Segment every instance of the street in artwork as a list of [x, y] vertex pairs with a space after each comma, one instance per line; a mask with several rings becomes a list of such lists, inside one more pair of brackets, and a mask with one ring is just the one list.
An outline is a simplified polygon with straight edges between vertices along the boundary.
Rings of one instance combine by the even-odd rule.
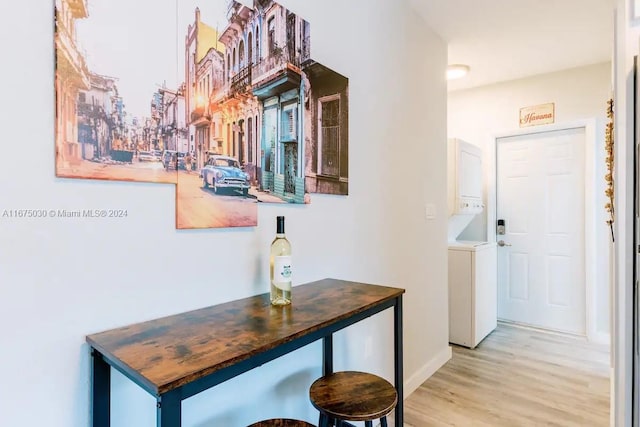
[[255, 0], [252, 7], [234, 1], [220, 0], [91, 0], [56, 0], [56, 143], [56, 173], [59, 177], [176, 184], [176, 224], [178, 228], [244, 227], [257, 225], [257, 202], [278, 203], [309, 203], [311, 193], [348, 194], [348, 78], [312, 60], [310, 23], [271, 0]]

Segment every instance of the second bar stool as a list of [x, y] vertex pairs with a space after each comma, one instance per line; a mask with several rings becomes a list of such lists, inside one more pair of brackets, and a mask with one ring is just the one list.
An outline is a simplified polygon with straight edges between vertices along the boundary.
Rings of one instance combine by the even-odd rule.
[[373, 420], [380, 419], [382, 427], [387, 427], [386, 415], [390, 413], [397, 405], [397, 391], [389, 382], [378, 376], [368, 373], [353, 371], [344, 371], [330, 374], [320, 378], [313, 383], [310, 388], [310, 400], [314, 407], [320, 412], [319, 427], [331, 426], [335, 420], [337, 426], [341, 426], [341, 421], [364, 421], [366, 427], [373, 427]]

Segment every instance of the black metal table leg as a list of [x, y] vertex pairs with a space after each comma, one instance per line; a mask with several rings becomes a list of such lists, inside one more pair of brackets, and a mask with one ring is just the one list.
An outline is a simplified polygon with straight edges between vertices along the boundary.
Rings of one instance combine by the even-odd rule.
[[394, 346], [395, 368], [395, 385], [398, 396], [398, 402], [395, 410], [395, 414], [394, 418], [396, 427], [403, 427], [403, 355], [402, 316], [402, 296], [398, 296], [396, 299], [396, 304], [394, 307]]
[[180, 392], [180, 389], [175, 389], [171, 391], [160, 395], [160, 396], [157, 400], [157, 427], [181, 427], [181, 404], [182, 400]]
[[323, 338], [323, 376], [333, 373], [333, 337], [331, 333]]
[[110, 388], [111, 370], [110, 365], [106, 362], [98, 351], [92, 348], [91, 350], [92, 366], [92, 427], [110, 427]]
[[[333, 338], [332, 333], [328, 335], [323, 337], [322, 344], [323, 342], [323, 362], [322, 375], [324, 376], [333, 373]], [[325, 417], [321, 412], [319, 418], [319, 423], [318, 423], [320, 427], [333, 426], [333, 420], [326, 416]]]

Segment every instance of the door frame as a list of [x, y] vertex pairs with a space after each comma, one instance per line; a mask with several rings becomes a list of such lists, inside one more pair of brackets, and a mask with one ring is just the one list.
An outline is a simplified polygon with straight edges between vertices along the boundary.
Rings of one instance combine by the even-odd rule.
[[490, 141], [488, 165], [489, 173], [489, 182], [487, 194], [487, 239], [491, 242], [497, 241], [495, 225], [497, 220], [497, 139], [575, 129], [584, 129], [585, 137], [585, 165], [584, 174], [585, 178], [584, 195], [585, 206], [584, 219], [585, 227], [584, 231], [585, 299], [586, 303], [585, 312], [586, 338], [591, 342], [609, 345], [610, 341], [610, 333], [597, 332], [596, 325], [597, 318], [596, 309], [596, 294], [595, 277], [601, 277], [596, 260], [596, 223], [597, 213], [602, 207], [596, 205], [596, 149], [597, 145], [596, 134], [597, 119], [593, 118], [519, 129], [495, 134]]

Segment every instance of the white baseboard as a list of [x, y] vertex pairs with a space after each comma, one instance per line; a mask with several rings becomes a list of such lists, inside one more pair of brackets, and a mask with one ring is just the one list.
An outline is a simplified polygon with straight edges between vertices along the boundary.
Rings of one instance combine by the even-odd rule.
[[429, 361], [408, 379], [404, 382], [404, 397], [405, 399], [419, 387], [423, 383], [429, 378], [448, 361], [452, 358], [452, 350], [450, 346], [448, 346], [445, 348]]
[[610, 381], [610, 426], [615, 426], [616, 416], [616, 398], [615, 400], [616, 391], [615, 368], [612, 366], [610, 369], [610, 377], [609, 375]]

